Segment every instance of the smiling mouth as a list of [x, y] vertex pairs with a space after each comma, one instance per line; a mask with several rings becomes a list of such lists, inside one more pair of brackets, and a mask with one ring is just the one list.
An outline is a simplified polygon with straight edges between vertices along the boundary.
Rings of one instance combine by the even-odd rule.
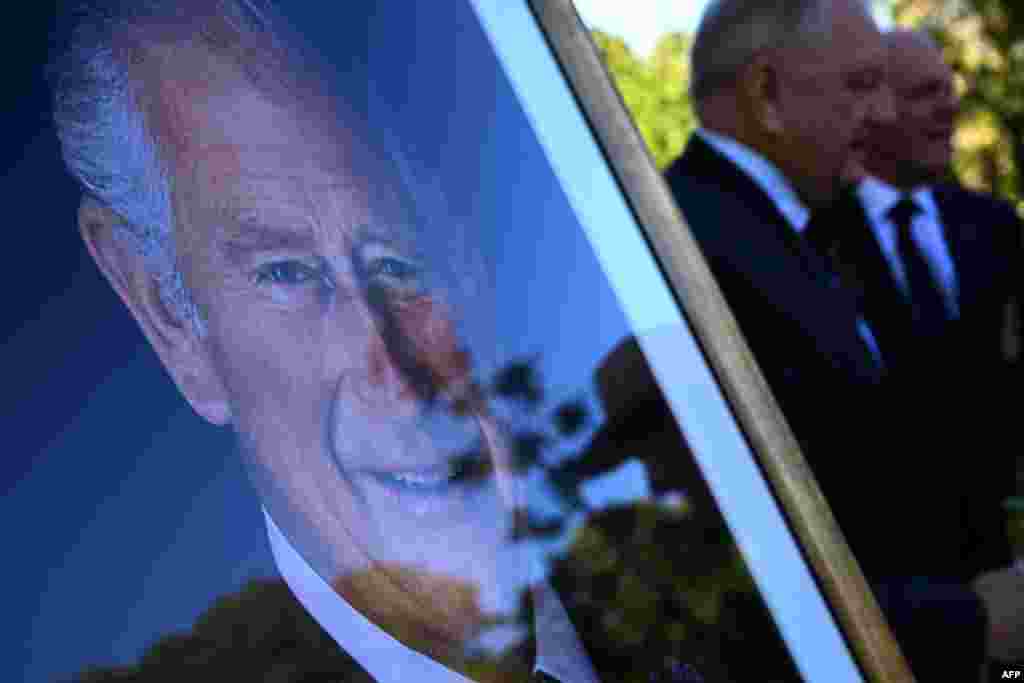
[[363, 472], [389, 488], [397, 488], [423, 492], [439, 491], [453, 484], [457, 479], [456, 467], [452, 464], [448, 463], [437, 466], [413, 469], [391, 470], [382, 470], [368, 469]]
[[434, 461], [424, 465], [387, 463], [381, 466], [371, 465], [345, 468], [350, 476], [370, 481], [393, 493], [420, 496], [439, 496], [461, 491], [468, 491], [487, 480], [494, 472], [494, 464], [485, 446], [478, 442], [472, 447], [452, 454], [439, 461], [434, 457]]

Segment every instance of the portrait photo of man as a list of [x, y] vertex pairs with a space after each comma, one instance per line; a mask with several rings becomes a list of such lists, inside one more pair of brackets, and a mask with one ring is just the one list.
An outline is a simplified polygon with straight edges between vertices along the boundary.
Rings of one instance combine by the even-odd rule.
[[[775, 680], [799, 680], [805, 664], [792, 655], [793, 637], [776, 623], [779, 600], [789, 601], [790, 624], [808, 601], [827, 614], [819, 592], [779, 591], [765, 599], [764, 568], [777, 561], [799, 563], [799, 580], [814, 586], [794, 543], [639, 230], [622, 218], [601, 234], [584, 204], [624, 200], [608, 189], [580, 201], [548, 147], [551, 140], [489, 25], [487, 3], [317, 5], [256, 0], [92, 0], [61, 6], [48, 42], [46, 127], [26, 158], [49, 166], [15, 168], [23, 192], [49, 175], [67, 182], [45, 213], [46, 241], [74, 243], [80, 263], [60, 300], [18, 347], [27, 367], [42, 352], [40, 338], [74, 347], [76, 371], [46, 382], [18, 414], [23, 423], [41, 420], [40, 454], [12, 489], [6, 517], [40, 519], [30, 560], [20, 568], [30, 629], [25, 678], [89, 682], [245, 674], [274, 681], [489, 682], [727, 681], [767, 672]], [[747, 533], [744, 546], [721, 508], [742, 502], [715, 489], [689, 441], [715, 443], [728, 436], [717, 458], [735, 457], [760, 487], [752, 490], [787, 546]], [[663, 302], [676, 347], [692, 349], [674, 384], [687, 400], [671, 402], [648, 360], [651, 301]], [[637, 265], [626, 279], [657, 284], [627, 298], [613, 259], [629, 254]], [[842, 643], [831, 621], [801, 644], [805, 651]], [[682, 425], [678, 405], [703, 403], [713, 405]], [[47, 409], [63, 386], [74, 416]], [[530, 83], [564, 86], [558, 79], [534, 77]], [[853, 671], [845, 652], [837, 667]]]
[[370, 129], [319, 81], [255, 5], [166, 3], [115, 17], [96, 15], [78, 27], [73, 45], [53, 68], [56, 119], [65, 161], [85, 190], [79, 210], [79, 229], [92, 257], [139, 325], [182, 394], [197, 414], [213, 425], [231, 425], [274, 529], [281, 529], [303, 558], [357, 610], [438, 660], [457, 663], [465, 643], [478, 635], [484, 614], [513, 610], [526, 573], [506, 557], [512, 506], [497, 432], [473, 386], [470, 355], [457, 338], [451, 310], [418, 242], [418, 218], [395, 165], [369, 143]]

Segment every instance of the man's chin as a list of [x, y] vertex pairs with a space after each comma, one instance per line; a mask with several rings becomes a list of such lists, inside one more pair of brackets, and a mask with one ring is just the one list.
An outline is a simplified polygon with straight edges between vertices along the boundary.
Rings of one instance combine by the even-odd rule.
[[481, 605], [479, 586], [450, 576], [427, 573], [404, 565], [376, 565], [365, 571], [341, 577], [332, 582], [333, 588], [351, 605], [368, 619], [407, 646], [442, 662], [456, 663], [465, 659], [467, 646], [486, 628], [494, 624], [496, 618], [486, 615]]

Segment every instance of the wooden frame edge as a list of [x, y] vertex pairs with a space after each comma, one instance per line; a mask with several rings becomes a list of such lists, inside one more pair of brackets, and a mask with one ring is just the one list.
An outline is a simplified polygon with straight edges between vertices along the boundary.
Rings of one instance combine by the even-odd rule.
[[846, 543], [798, 445], [749, 350], [696, 243], [610, 79], [604, 65], [570, 0], [527, 0], [532, 9], [593, 130], [618, 182], [623, 186], [640, 226], [663, 266], [670, 281], [771, 486], [782, 505], [858, 661], [869, 680], [887, 683], [906, 683], [914, 680], [871, 590]]

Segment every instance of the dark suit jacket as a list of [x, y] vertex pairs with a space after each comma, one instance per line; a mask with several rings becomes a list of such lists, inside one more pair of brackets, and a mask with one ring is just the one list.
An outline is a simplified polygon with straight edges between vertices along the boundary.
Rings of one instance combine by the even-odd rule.
[[[755, 357], [799, 442], [854, 554], [874, 587], [901, 643], [917, 650], [910, 641], [961, 643], [963, 671], [979, 671], [984, 631], [984, 615], [979, 601], [965, 583], [980, 571], [1009, 563], [1009, 548], [997, 501], [977, 494], [976, 481], [990, 479], [971, 472], [980, 462], [975, 451], [965, 450], [964, 421], [950, 420], [950, 405], [972, 398], [921, 390], [911, 381], [897, 381], [889, 368], [879, 364], [856, 329], [864, 305], [860, 290], [830, 276], [836, 269], [798, 237], [768, 196], [743, 172], [696, 136], [665, 174], [671, 189]], [[990, 316], [992, 307], [972, 304], [973, 281], [986, 274], [970, 270], [964, 277], [965, 316]], [[938, 378], [964, 359], [955, 356], [928, 370]], [[961, 624], [942, 635], [921, 627], [926, 622]], [[962, 237], [965, 253], [977, 245], [966, 229]], [[942, 619], [926, 615], [929, 604]], [[921, 656], [907, 651], [912, 662]], [[919, 660], [914, 670], [924, 673]]]
[[[949, 339], [971, 350], [970, 367], [1006, 367], [1007, 361], [1003, 340], [1007, 306], [1016, 304], [1015, 300], [1020, 293], [1021, 225], [1013, 208], [1005, 202], [952, 185], [940, 185], [932, 189], [943, 225], [945, 239], [953, 259], [959, 286], [960, 324], [951, 325], [947, 331]], [[891, 346], [887, 360], [892, 369], [909, 358], [908, 347], [919, 351], [920, 345], [904, 338], [908, 333], [909, 309], [883, 256], [856, 193], [850, 192], [843, 196], [829, 211], [837, 238], [848, 253], [854, 269], [859, 265], [872, 266], [864, 275], [870, 299], [868, 312], [882, 346]]]
[[842, 269], [862, 296], [862, 308], [871, 325], [886, 362], [888, 391], [904, 397], [904, 411], [933, 437], [925, 440], [933, 457], [942, 456], [954, 459], [954, 484], [970, 494], [961, 514], [967, 521], [960, 548], [965, 560], [961, 575], [1007, 564], [1009, 560], [1001, 502], [1015, 491], [1017, 449], [1013, 445], [1014, 403], [1003, 398], [1016, 388], [1018, 371], [1015, 354], [1006, 342], [1020, 335], [1016, 324], [1021, 288], [1021, 223], [1009, 204], [949, 184], [932, 189], [958, 280], [959, 317], [926, 337], [913, 328], [910, 308], [882, 254], [864, 209], [854, 192], [848, 193], [826, 213], [839, 244], [838, 255]]

